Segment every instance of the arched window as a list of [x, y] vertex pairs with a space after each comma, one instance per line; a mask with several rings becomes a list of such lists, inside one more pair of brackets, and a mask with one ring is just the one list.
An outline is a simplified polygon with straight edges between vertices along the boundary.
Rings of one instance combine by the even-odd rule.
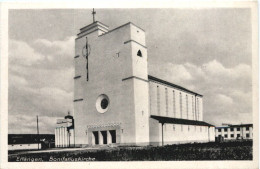
[[138, 49], [137, 56], [143, 57], [142, 56], [142, 52], [139, 50]]

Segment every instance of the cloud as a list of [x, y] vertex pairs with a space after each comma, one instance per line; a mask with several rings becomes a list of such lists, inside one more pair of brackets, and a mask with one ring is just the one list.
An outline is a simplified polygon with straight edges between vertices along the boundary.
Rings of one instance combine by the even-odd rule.
[[74, 50], [75, 36], [70, 36], [72, 37], [66, 37], [64, 40], [60, 41], [50, 41], [46, 39], [39, 39], [35, 40], [33, 44], [34, 48], [40, 52], [41, 53], [45, 53], [46, 55], [46, 52], [50, 54], [50, 55], [54, 55], [58, 56], [62, 55], [69, 56], [73, 57], [74, 55]]
[[216, 60], [212, 60], [214, 61], [211, 61], [202, 65], [204, 72], [214, 77], [218, 77], [229, 78], [237, 79], [243, 77], [249, 77], [251, 74], [251, 68], [249, 65], [243, 64], [236, 65], [236, 66], [232, 68], [228, 68], [224, 67], [221, 63]]
[[[157, 65], [149, 65], [149, 74], [153, 75], [157, 77], [163, 77], [169, 81], [172, 82], [179, 84], [183, 84], [185, 82], [183, 81], [192, 80], [193, 78], [191, 74], [188, 70], [186, 66], [185, 65], [181, 65], [170, 63], [166, 63], [165, 66], [161, 67], [160, 67]], [[164, 74], [163, 75], [163, 76], [160, 75]]]
[[252, 121], [252, 85], [251, 87], [252, 79], [252, 70], [250, 65], [244, 64], [239, 64], [232, 67], [226, 67], [220, 62], [214, 59], [199, 66], [195, 64], [188, 62], [182, 64], [162, 63], [161, 67], [157, 65], [149, 65], [149, 73], [158, 77], [176, 84], [180, 84], [184, 87], [199, 93], [204, 96], [204, 116], [205, 120], [214, 124], [221, 125], [222, 122], [228, 119], [230, 123], [235, 123], [244, 119], [238, 119], [244, 115], [238, 116], [238, 114], [250, 114], [249, 116], [245, 116], [245, 121]]
[[25, 86], [28, 85], [28, 81], [24, 78], [20, 76], [14, 75], [12, 75], [9, 79], [9, 85], [13, 87], [21, 86]]
[[[30, 134], [37, 133], [36, 126], [37, 128], [36, 116], [28, 115], [22, 115], [24, 116], [18, 115], [9, 115], [8, 126], [9, 124], [9, 133], [16, 134], [22, 134], [20, 133], [26, 134]], [[43, 116], [38, 116], [39, 133], [41, 134], [52, 133], [53, 135], [56, 124], [56, 119], [62, 118], [64, 117], [55, 116], [51, 117]]]
[[44, 39], [39, 39], [35, 40], [32, 44], [32, 47], [38, 52], [42, 54], [47, 55], [48, 60], [46, 60], [46, 62], [39, 66], [46, 69], [55, 69], [59, 68], [62, 69], [67, 68], [71, 68], [74, 57], [75, 53], [74, 55], [75, 37], [73, 36], [70, 37], [66, 37], [64, 40], [60, 41], [51, 41]]
[[217, 100], [221, 103], [222, 107], [224, 105], [232, 105], [233, 103], [233, 99], [230, 97], [223, 94], [216, 94], [216, 100]]
[[[9, 49], [10, 53], [9, 72], [9, 119], [14, 122], [9, 122], [9, 133], [19, 132], [20, 133], [29, 133], [34, 131], [29, 127], [34, 125], [34, 116], [39, 115], [42, 119], [42, 132], [53, 133], [57, 116], [64, 117], [68, 110], [73, 111], [73, 78], [74, 74], [72, 49], [73, 47], [72, 42], [74, 42], [73, 37], [69, 38], [66, 38], [62, 41], [55, 41], [53, 42], [41, 39], [34, 42], [30, 45], [27, 43], [21, 41], [11, 40], [11, 44]], [[41, 45], [37, 48], [34, 44]], [[21, 124], [18, 128], [17, 124]], [[71, 47], [66, 47], [68, 45]]]
[[41, 54], [36, 51], [30, 46], [26, 43], [25, 42], [11, 39], [10, 41], [9, 39], [9, 61], [10, 65], [15, 64], [16, 64], [18, 61], [20, 65], [29, 66], [30, 66], [45, 59], [45, 56]]

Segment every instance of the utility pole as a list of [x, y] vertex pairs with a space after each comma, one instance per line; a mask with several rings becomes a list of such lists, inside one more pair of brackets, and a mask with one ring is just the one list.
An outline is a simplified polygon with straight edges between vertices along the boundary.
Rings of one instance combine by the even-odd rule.
[[39, 149], [39, 131], [38, 118], [38, 114], [37, 116], [37, 137], [38, 147], [38, 151]]

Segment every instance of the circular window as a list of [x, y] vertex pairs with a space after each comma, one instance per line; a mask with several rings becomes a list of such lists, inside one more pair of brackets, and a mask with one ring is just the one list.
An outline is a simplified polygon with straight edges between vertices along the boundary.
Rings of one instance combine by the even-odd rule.
[[108, 109], [109, 103], [109, 99], [107, 95], [103, 94], [100, 94], [102, 95], [98, 96], [96, 103], [96, 108], [99, 113], [105, 113]]

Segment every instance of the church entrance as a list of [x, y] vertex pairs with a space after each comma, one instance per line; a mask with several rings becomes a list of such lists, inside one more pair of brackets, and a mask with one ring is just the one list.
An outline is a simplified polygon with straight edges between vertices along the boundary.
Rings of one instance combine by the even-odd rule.
[[96, 125], [88, 126], [88, 129], [86, 133], [87, 135], [89, 145], [104, 145], [115, 144], [119, 144], [121, 141], [121, 137], [122, 137], [121, 133], [121, 129], [119, 124], [111, 124], [107, 125]]
[[100, 145], [107, 144], [116, 143], [117, 139], [116, 141], [116, 130], [109, 130], [107, 131], [92, 131], [92, 145]]

